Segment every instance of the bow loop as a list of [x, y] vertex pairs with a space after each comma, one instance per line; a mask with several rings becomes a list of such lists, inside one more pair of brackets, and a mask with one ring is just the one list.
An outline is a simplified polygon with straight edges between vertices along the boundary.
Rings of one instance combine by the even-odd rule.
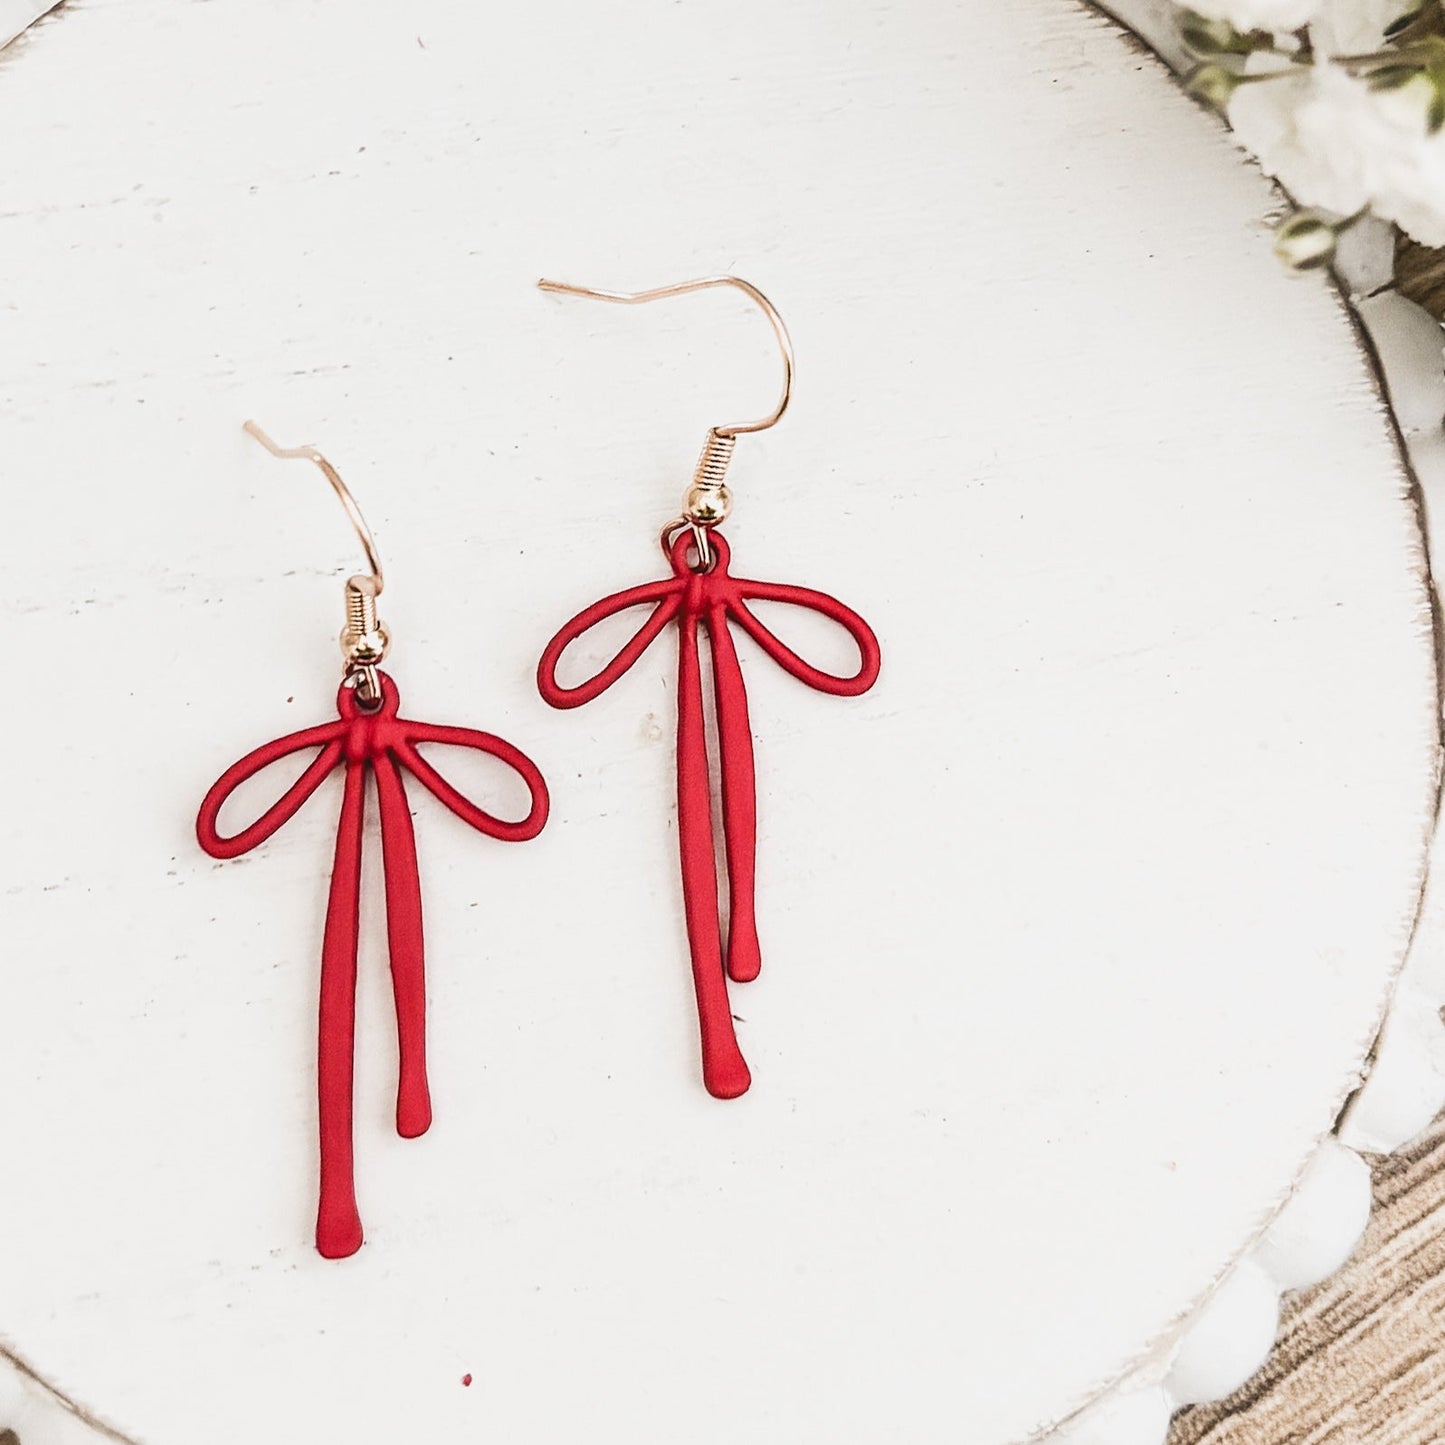
[[[524, 753], [497, 736], [474, 729], [406, 722], [403, 738], [393, 745], [394, 756], [447, 808], [476, 830], [504, 841], [525, 841], [538, 835], [547, 820], [550, 797], [539, 769]], [[502, 820], [469, 800], [436, 771], [417, 751], [416, 743], [431, 743], [469, 748], [493, 756], [518, 774], [529, 791], [530, 807], [525, 817], [518, 821]]]
[[[569, 709], [593, 700], [632, 667], [680, 609], [686, 580], [673, 578], [645, 584], [618, 592], [588, 607], [565, 624], [549, 642], [538, 665], [537, 681], [540, 693], [549, 706]], [[570, 689], [557, 682], [556, 669], [566, 648], [597, 624], [618, 612], [648, 603], [657, 603], [651, 614], [615, 656], [592, 677]]]
[[[736, 584], [736, 598], [729, 606], [729, 613], [780, 667], [812, 688], [836, 696], [857, 696], [871, 688], [879, 675], [881, 656], [878, 640], [870, 625], [857, 613], [829, 594], [803, 587], [739, 580]], [[745, 604], [748, 599], [786, 603], [813, 611], [840, 625], [850, 635], [859, 651], [859, 668], [852, 676], [839, 676], [813, 666], [766, 627]]]
[[[342, 720], [297, 731], [258, 747], [228, 768], [207, 792], [197, 817], [196, 830], [199, 845], [212, 857], [225, 860], [243, 854], [268, 839], [298, 811], [342, 758], [348, 722]], [[230, 837], [221, 836], [217, 827], [219, 814], [226, 801], [238, 787], [276, 761], [304, 749], [319, 746], [321, 751], [284, 793], [251, 824]]]

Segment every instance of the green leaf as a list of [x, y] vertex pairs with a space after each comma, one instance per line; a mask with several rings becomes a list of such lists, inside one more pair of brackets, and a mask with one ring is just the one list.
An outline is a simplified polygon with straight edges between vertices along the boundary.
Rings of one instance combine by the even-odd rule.
[[1396, 39], [1408, 33], [1422, 17], [1427, 8], [1438, 12], [1439, 6], [1434, 0], [1429, 5], [1419, 4], [1399, 16], [1387, 25], [1383, 36], [1388, 40]]
[[[1247, 35], [1235, 29], [1227, 20], [1204, 16], [1187, 9], [1181, 16], [1179, 27], [1180, 37], [1184, 44], [1195, 56], [1205, 60], [1230, 55], [1247, 55], [1260, 46], [1260, 40], [1253, 35]], [[1268, 36], [1262, 40], [1268, 44]]]
[[1370, 72], [1366, 78], [1368, 86], [1371, 90], [1385, 92], [1403, 88], [1423, 73], [1422, 67], [1414, 65], [1392, 65]]
[[1197, 66], [1184, 77], [1184, 87], [1188, 93], [1223, 112], [1235, 90], [1243, 83], [1245, 78], [1222, 65], [1211, 63]]

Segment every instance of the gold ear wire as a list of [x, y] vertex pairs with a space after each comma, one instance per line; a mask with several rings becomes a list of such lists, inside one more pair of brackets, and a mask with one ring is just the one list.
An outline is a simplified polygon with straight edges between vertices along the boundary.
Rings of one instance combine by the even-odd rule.
[[369, 574], [353, 575], [345, 582], [345, 624], [340, 635], [345, 683], [355, 688], [357, 697], [368, 709], [381, 705], [382, 691], [377, 669], [389, 650], [390, 636], [384, 624], [378, 619], [376, 601], [384, 586], [384, 573], [374, 538], [356, 500], [336, 469], [318, 449], [310, 445], [286, 448], [280, 446], [253, 420], [247, 420], [242, 428], [276, 458], [309, 460], [323, 473], [344, 508], [365, 554]]
[[589, 288], [544, 278], [538, 281], [538, 288], [548, 292], [577, 295], [621, 304], [638, 304], [720, 287], [731, 287], [740, 290], [759, 306], [770, 322], [782, 355], [784, 372], [781, 396], [773, 411], [758, 421], [712, 427], [711, 433], [723, 438], [734, 439], [740, 435], [764, 431], [775, 425], [785, 413], [791, 399], [794, 359], [792, 344], [786, 325], [774, 305], [757, 287], [743, 279], [732, 275], [719, 275], [631, 293]]
[[670, 540], [681, 524], [692, 528], [703, 570], [711, 567], [711, 549], [707, 540], [707, 530], [725, 520], [731, 509], [731, 494], [724, 480], [738, 436], [771, 429], [782, 418], [791, 400], [794, 366], [793, 348], [787, 327], [774, 305], [755, 285], [733, 275], [719, 275], [631, 293], [594, 289], [547, 279], [537, 281], [543, 291], [581, 296], [622, 304], [639, 304], [718, 287], [731, 287], [741, 291], [763, 311], [773, 330], [783, 361], [783, 387], [775, 409], [757, 421], [710, 427], [684, 499], [682, 516], [662, 529], [663, 554], [669, 555]]

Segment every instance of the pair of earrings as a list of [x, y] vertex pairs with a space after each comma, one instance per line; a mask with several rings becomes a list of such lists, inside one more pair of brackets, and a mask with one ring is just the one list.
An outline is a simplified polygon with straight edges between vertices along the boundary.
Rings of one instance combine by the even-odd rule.
[[[729, 626], [736, 624], [787, 673], [828, 694], [856, 697], [874, 685], [881, 664], [877, 639], [864, 619], [836, 599], [811, 589], [732, 577], [728, 544], [716, 529], [732, 508], [725, 476], [738, 436], [768, 429], [780, 420], [791, 398], [792, 345], [781, 316], [759, 289], [735, 276], [718, 276], [637, 293], [607, 292], [542, 280], [541, 289], [634, 304], [727, 285], [741, 290], [765, 312], [785, 362], [782, 394], [774, 410], [759, 421], [710, 428], [679, 518], [664, 526], [659, 540], [672, 575], [610, 595], [574, 616], [546, 645], [536, 674], [539, 692], [555, 708], [573, 708], [598, 696], [629, 670], [670, 623], [678, 624], [678, 820], [685, 919], [697, 1000], [704, 1084], [718, 1098], [736, 1098], [749, 1088], [750, 1074], [735, 1037], [726, 980], [749, 981], [760, 973], [760, 953], [754, 916], [756, 809], [752, 734], [743, 676]], [[397, 1130], [405, 1138], [425, 1133], [432, 1118], [425, 1057], [425, 989], [421, 891], [414, 832], [403, 777], [407, 773], [477, 831], [506, 842], [533, 839], [546, 823], [550, 799], [541, 772], [519, 749], [489, 733], [402, 718], [396, 684], [381, 668], [390, 640], [376, 610], [384, 579], [373, 539], [355, 500], [334, 468], [315, 447], [281, 448], [250, 421], [245, 428], [276, 457], [310, 460], [322, 471], [340, 499], [362, 543], [370, 571], [346, 581], [338, 720], [289, 734], [252, 751], [224, 772], [203, 800], [196, 826], [200, 847], [219, 860], [241, 855], [265, 841], [298, 811], [336, 767], [344, 767], [344, 785], [325, 925], [320, 981], [318, 1070], [320, 1177], [316, 1246], [323, 1256], [352, 1255], [363, 1243], [353, 1170], [353, 1062], [363, 820], [368, 772], [374, 780], [380, 821], [388, 940], [399, 1043]], [[529, 812], [517, 822], [499, 819], [458, 792], [418, 751], [425, 744], [460, 746], [490, 754], [519, 773], [530, 795]], [[753, 601], [788, 603], [817, 612], [848, 630], [859, 651], [859, 669], [847, 677], [814, 668], [763, 625], [747, 605]], [[629, 608], [653, 609], [631, 639], [595, 676], [570, 688], [558, 684], [556, 670], [566, 648], [596, 624]], [[221, 808], [237, 787], [278, 760], [314, 748], [316, 754], [297, 780], [249, 826], [224, 837], [217, 826]], [[699, 648], [699, 632], [706, 631], [712, 669], [721, 783], [720, 806], [729, 901], [726, 951], [723, 946]]]

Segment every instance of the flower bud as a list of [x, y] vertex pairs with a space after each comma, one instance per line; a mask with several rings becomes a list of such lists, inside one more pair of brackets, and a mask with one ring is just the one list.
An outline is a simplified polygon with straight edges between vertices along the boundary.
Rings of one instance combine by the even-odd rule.
[[1225, 111], [1235, 90], [1245, 81], [1246, 77], [1219, 64], [1207, 63], [1195, 67], [1186, 77], [1184, 83], [1187, 92], [1220, 111]]
[[1239, 31], [1226, 20], [1202, 15], [1192, 10], [1185, 10], [1180, 18], [1179, 27], [1180, 38], [1187, 49], [1203, 61], [1229, 55], [1247, 55], [1257, 47], [1254, 38]]
[[1339, 221], [1318, 210], [1304, 209], [1288, 217], [1276, 230], [1274, 248], [1276, 256], [1293, 270], [1303, 271], [1319, 269], [1329, 264], [1333, 258], [1343, 226]]

